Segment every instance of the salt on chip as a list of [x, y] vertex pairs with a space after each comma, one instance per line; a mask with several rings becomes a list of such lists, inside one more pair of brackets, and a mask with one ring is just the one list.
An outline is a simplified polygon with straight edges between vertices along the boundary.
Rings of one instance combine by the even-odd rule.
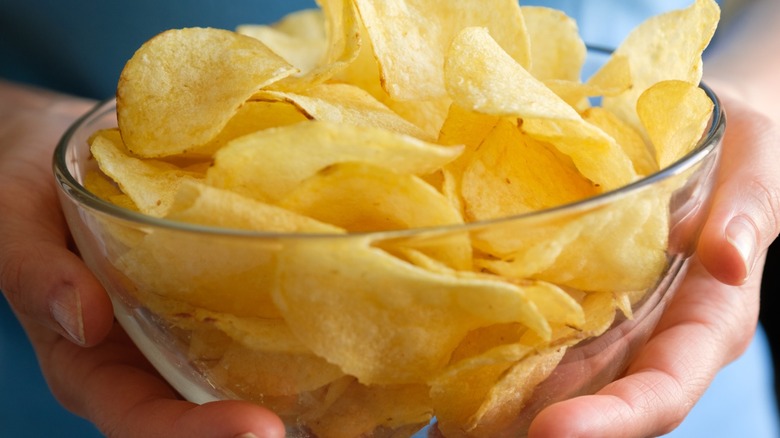
[[530, 64], [530, 50], [525, 23], [517, 1], [513, 0], [492, 1], [489, 8], [480, 2], [453, 1], [449, 2], [432, 2], [424, 0], [353, 0], [362, 19], [379, 62], [384, 86], [389, 95], [395, 100], [424, 100], [440, 98], [446, 94], [441, 70], [451, 39], [463, 28], [473, 26], [488, 26], [501, 45], [518, 62], [525, 66]]
[[147, 157], [156, 157], [181, 153], [191, 150], [208, 142], [218, 134], [245, 101], [260, 89], [294, 73], [296, 69], [277, 55], [257, 39], [226, 30], [210, 28], [185, 28], [165, 31], [143, 44], [127, 63], [122, 71], [117, 88], [117, 118], [119, 127], [128, 149], [136, 154]]
[[463, 148], [442, 146], [422, 141], [416, 138], [380, 128], [312, 121], [258, 132], [234, 140], [214, 155], [214, 165], [206, 175], [210, 184], [235, 191], [257, 199], [276, 201], [284, 196], [298, 184], [323, 168], [336, 163], [354, 161], [376, 164], [401, 173], [424, 175], [431, 173], [458, 156]]

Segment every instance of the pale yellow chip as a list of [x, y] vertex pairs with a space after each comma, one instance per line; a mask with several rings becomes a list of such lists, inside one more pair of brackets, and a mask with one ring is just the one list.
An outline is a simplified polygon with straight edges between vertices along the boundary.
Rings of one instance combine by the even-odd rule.
[[540, 81], [555, 80], [579, 81], [587, 52], [586, 46], [580, 35], [578, 26], [575, 20], [568, 16], [562, 11], [556, 9], [538, 6], [522, 6], [521, 10], [524, 17], [530, 42], [531, 54], [531, 60], [529, 72]]
[[152, 157], [182, 153], [201, 146], [214, 138], [230, 120], [242, 104], [258, 90], [295, 72], [295, 68], [285, 61], [256, 39], [225, 30], [209, 28], [186, 28], [165, 31], [143, 44], [127, 63], [122, 71], [117, 88], [117, 117], [122, 136], [129, 150], [138, 155]]
[[560, 153], [553, 147], [523, 134], [513, 122], [501, 121], [473, 154], [470, 162], [463, 171], [461, 184], [466, 216], [470, 220], [476, 221], [506, 217], [565, 204], [595, 195], [600, 191], [578, 172], [568, 157]]
[[361, 43], [360, 27], [356, 11], [350, 0], [320, 0], [318, 3], [322, 9], [325, 21], [324, 26], [326, 37], [326, 49], [316, 64], [302, 75], [289, 76], [273, 84], [269, 88], [286, 91], [301, 91], [329, 80], [350, 65], [359, 55]]
[[290, 210], [326, 223], [333, 224], [350, 232], [383, 231], [462, 224], [464, 220], [443, 195], [417, 176], [394, 172], [378, 165], [355, 162], [336, 163], [324, 168], [310, 178], [304, 181], [279, 201], [279, 205]]
[[256, 94], [253, 98], [259, 100], [289, 102], [297, 106], [311, 119], [348, 125], [382, 128], [426, 140], [435, 140], [427, 137], [426, 133], [420, 128], [402, 117], [367, 92], [353, 85], [333, 83], [331, 84], [322, 84], [300, 92], [263, 91]]
[[299, 70], [298, 75], [306, 74], [315, 68], [325, 57], [328, 49], [325, 20], [323, 10], [319, 8], [301, 10], [290, 13], [277, 22], [271, 25], [251, 24], [244, 24], [236, 27], [236, 32], [253, 37], [259, 40], [284, 59]]
[[709, 44], [717, 27], [720, 17], [720, 10], [716, 0], [696, 0], [689, 7], [664, 13], [650, 18], [635, 28], [631, 32], [615, 51], [613, 56], [624, 56], [629, 60], [633, 83], [632, 88], [617, 96], [608, 96], [603, 99], [603, 106], [612, 111], [638, 129], [642, 129], [636, 113], [636, 103], [642, 93], [655, 83], [666, 80], [681, 80], [698, 86], [702, 76], [702, 53]]
[[704, 90], [693, 84], [682, 81], [662, 81], [648, 88], [639, 98], [637, 105], [637, 113], [653, 145], [659, 167], [664, 168], [681, 158], [693, 149], [700, 140], [710, 120], [714, 104]]
[[643, 290], [653, 286], [666, 265], [666, 251], [669, 240], [669, 214], [668, 210], [669, 194], [662, 186], [655, 190], [648, 190], [577, 215], [556, 220], [544, 219], [537, 227], [530, 220], [515, 226], [508, 224], [485, 229], [475, 235], [474, 245], [495, 256], [476, 260], [476, 265], [500, 275], [521, 278], [534, 278], [582, 290], [597, 291], [616, 291]]
[[433, 414], [428, 393], [428, 387], [420, 384], [382, 386], [378, 385], [366, 386], [354, 381], [335, 402], [322, 414], [316, 418], [309, 417], [309, 426], [316, 436], [327, 437], [354, 437], [367, 436], [408, 437], [429, 423]]
[[[435, 375], [447, 362], [450, 354], [466, 333], [478, 327], [503, 322], [521, 322], [544, 337], [549, 336], [549, 326], [522, 288], [500, 281], [460, 278], [427, 271], [404, 262], [355, 238], [347, 240], [336, 238], [326, 244], [291, 247], [281, 255], [278, 281], [273, 298], [294, 333], [316, 353], [367, 384], [385, 384], [423, 382]], [[383, 286], [366, 288], [366, 283]], [[394, 357], [393, 362], [385, 361], [386, 357]]]
[[631, 162], [614, 140], [599, 129], [585, 122], [573, 108], [511, 58], [496, 43], [484, 28], [468, 28], [461, 32], [452, 43], [445, 67], [445, 77], [448, 91], [456, 103], [464, 108], [488, 114], [521, 118], [523, 131], [534, 137], [552, 144], [563, 153], [569, 156], [582, 174], [604, 190], [620, 187], [636, 179]]
[[130, 199], [140, 212], [151, 216], [160, 217], [165, 215], [173, 202], [174, 197], [178, 188], [184, 181], [200, 179], [202, 175], [186, 171], [171, 164], [159, 160], [136, 158], [127, 151], [115, 131], [106, 131], [92, 137], [90, 141], [90, 151], [98, 163], [102, 172], [109, 176]]
[[451, 40], [463, 28], [473, 26], [487, 26], [504, 49], [518, 62], [525, 66], [530, 65], [530, 50], [525, 23], [517, 1], [513, 0], [492, 1], [489, 8], [481, 2], [432, 2], [424, 0], [353, 0], [358, 9], [379, 62], [385, 89], [392, 98], [399, 100], [427, 100], [445, 96], [445, 88], [441, 68], [445, 61], [446, 53]]
[[207, 180], [213, 185], [232, 190], [260, 200], [277, 200], [283, 197], [298, 184], [323, 168], [336, 163], [354, 161], [376, 164], [401, 173], [424, 175], [431, 173], [458, 156], [462, 148], [441, 146], [381, 128], [312, 121], [258, 132], [235, 140], [214, 155], [214, 166], [207, 172]]
[[653, 147], [646, 142], [640, 132], [610, 111], [602, 107], [591, 107], [583, 113], [583, 118], [590, 123], [598, 127], [613, 138], [614, 138], [632, 161], [634, 169], [639, 176], [647, 176], [659, 170], [659, 167], [653, 153]]

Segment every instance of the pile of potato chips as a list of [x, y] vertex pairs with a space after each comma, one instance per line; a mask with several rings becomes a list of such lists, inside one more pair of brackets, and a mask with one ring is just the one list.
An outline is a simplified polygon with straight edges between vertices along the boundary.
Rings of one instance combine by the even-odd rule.
[[687, 8], [654, 17], [639, 25], [593, 76], [581, 79], [587, 51], [574, 20], [555, 9], [519, 5], [516, 0], [318, 0], [320, 8], [295, 12], [273, 25], [247, 25], [231, 31], [207, 27], [168, 30], [145, 43], [125, 66], [117, 88], [117, 128], [95, 132], [89, 143], [100, 170], [87, 176], [86, 187], [105, 200], [150, 216], [196, 225], [153, 229], [113, 229], [113, 262], [138, 300], [166, 321], [187, 342], [187, 353], [215, 386], [234, 396], [261, 403], [316, 437], [409, 436], [435, 417], [444, 436], [494, 436], [522, 411], [537, 384], [548, 376], [570, 346], [605, 332], [619, 313], [631, 318], [632, 305], [654, 286], [668, 266], [669, 200], [679, 180], [561, 209], [557, 207], [615, 190], [669, 166], [697, 145], [710, 120], [713, 103], [698, 85], [702, 75], [702, 54], [717, 26], [720, 11], [714, 0], [697, 0]]

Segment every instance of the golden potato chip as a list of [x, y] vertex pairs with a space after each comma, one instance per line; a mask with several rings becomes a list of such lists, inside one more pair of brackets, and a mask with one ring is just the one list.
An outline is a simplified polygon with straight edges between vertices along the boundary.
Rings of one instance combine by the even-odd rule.
[[185, 171], [171, 164], [157, 160], [137, 158], [129, 154], [117, 135], [106, 135], [112, 132], [107, 132], [91, 137], [90, 150], [98, 163], [102, 172], [109, 176], [130, 199], [140, 212], [151, 216], [160, 217], [165, 215], [173, 202], [174, 196], [179, 186], [186, 180], [202, 179], [202, 175]]
[[[350, 162], [331, 165], [304, 181], [279, 201], [278, 205], [305, 216], [354, 232], [395, 230], [463, 224], [463, 219], [443, 195], [414, 175], [400, 174], [376, 165], [365, 163]], [[413, 247], [455, 268], [471, 268], [471, 247], [466, 232], [444, 238], [433, 239], [423, 242], [419, 238], [413, 243], [409, 239], [395, 240], [392, 244], [382, 241], [374, 244], [390, 250]], [[415, 208], [420, 205], [426, 205], [425, 209]]]
[[[297, 213], [323, 222], [332, 224], [351, 232], [380, 231], [462, 224], [464, 220], [442, 195], [415, 175], [397, 173], [379, 166], [366, 163], [347, 162], [334, 164], [324, 168], [295, 188], [279, 201], [279, 205]], [[414, 208], [420, 205], [426, 205], [424, 209]]]
[[284, 78], [276, 83], [269, 86], [269, 88], [286, 91], [301, 91], [329, 80], [340, 71], [344, 69], [357, 58], [360, 50], [361, 40], [360, 28], [357, 18], [357, 14], [350, 0], [320, 0], [318, 3], [322, 9], [325, 20], [324, 24], [327, 44], [325, 53], [313, 67], [300, 76], [295, 75]]
[[232, 190], [260, 200], [279, 200], [298, 184], [323, 168], [339, 162], [357, 161], [380, 165], [397, 172], [421, 175], [429, 174], [458, 156], [462, 148], [441, 146], [380, 128], [312, 121], [258, 132], [235, 140], [215, 154], [213, 166], [206, 175], [210, 184]]
[[209, 28], [170, 29], [143, 44], [127, 63], [122, 71], [117, 88], [117, 116], [118, 124], [127, 148], [135, 154], [148, 157], [176, 154], [191, 150], [208, 142], [218, 134], [245, 101], [260, 89], [295, 72], [293, 67], [256, 39], [225, 30]]
[[[533, 355], [520, 361], [504, 374], [497, 384], [491, 388], [485, 401], [476, 413], [471, 417], [465, 428], [468, 432], [468, 437], [493, 437], [511, 430], [512, 423], [516, 421], [518, 415], [526, 405], [533, 395], [535, 388], [551, 374], [567, 350], [564, 346], [556, 349], [552, 349]], [[441, 430], [449, 430], [448, 424], [440, 424]]]
[[716, 0], [696, 0], [689, 7], [660, 14], [650, 18], [634, 28], [614, 52], [613, 56], [624, 56], [629, 60], [631, 73], [633, 77], [633, 86], [624, 93], [616, 96], [608, 96], [603, 99], [603, 106], [612, 111], [638, 129], [642, 129], [635, 109], [638, 98], [646, 89], [658, 82], [666, 80], [681, 80], [696, 85], [700, 82], [702, 75], [702, 54], [712, 38], [720, 18], [720, 10]]
[[660, 82], [650, 87], [639, 97], [637, 104], [637, 113], [653, 145], [659, 167], [664, 168], [676, 161], [693, 149], [701, 138], [710, 120], [714, 104], [704, 90], [693, 84], [687, 82], [674, 80]]
[[445, 66], [445, 77], [448, 91], [457, 105], [471, 110], [488, 114], [522, 118], [522, 130], [534, 137], [552, 144], [563, 153], [569, 156], [582, 174], [605, 190], [620, 187], [636, 179], [631, 162], [614, 140], [597, 128], [585, 122], [574, 109], [507, 55], [496, 43], [484, 28], [468, 28], [461, 32], [452, 43]]
[[303, 75], [314, 69], [324, 58], [328, 49], [324, 14], [321, 8], [312, 8], [293, 12], [285, 16], [279, 21], [271, 25], [245, 24], [236, 27], [237, 33], [253, 37], [259, 40], [300, 71], [296, 75]]
[[644, 290], [653, 285], [666, 265], [666, 252], [669, 228], [668, 192], [662, 188], [638, 193], [582, 213], [557, 220], [543, 219], [537, 227], [532, 221], [522, 222], [522, 226], [497, 226], [474, 233], [474, 245], [499, 258], [475, 259], [475, 264], [499, 275], [520, 278], [534, 278], [587, 291], [615, 291]]
[[[294, 333], [316, 353], [366, 384], [383, 384], [424, 382], [445, 365], [451, 352], [466, 333], [478, 327], [503, 322], [521, 322], [544, 337], [549, 334], [549, 326], [522, 288], [500, 281], [459, 278], [427, 271], [404, 262], [378, 249], [370, 247], [368, 241], [355, 238], [348, 240], [335, 238], [327, 244], [291, 246], [281, 255], [277, 287], [274, 292], [274, 300]], [[384, 287], [365, 287], [368, 283]], [[384, 361], [388, 357], [396, 358], [393, 362]], [[312, 266], [319, 267], [315, 273]]]
[[404, 134], [427, 140], [424, 132], [420, 128], [403, 118], [365, 91], [352, 85], [332, 83], [334, 84], [322, 84], [297, 93], [276, 91], [265, 91], [255, 94], [254, 99], [260, 100], [289, 102], [297, 106], [311, 119], [348, 125], [382, 128]]
[[243, 104], [222, 130], [214, 138], [204, 145], [197, 148], [185, 156], [193, 156], [204, 155], [209, 157], [209, 161], [214, 153], [233, 139], [265, 129], [293, 124], [307, 120], [306, 116], [294, 105], [284, 102], [272, 102], [250, 101]]
[[464, 210], [468, 219], [475, 221], [505, 217], [565, 204], [598, 194], [598, 189], [577, 171], [570, 159], [548, 145], [522, 134], [515, 124], [507, 121], [501, 121], [473, 154], [470, 162], [463, 171], [461, 184], [462, 196], [465, 203]]
[[541, 82], [553, 79], [573, 81], [579, 81], [587, 52], [586, 46], [580, 35], [577, 23], [562, 11], [556, 9], [538, 6], [522, 6], [521, 10], [524, 17], [530, 43], [531, 53], [531, 62], [528, 71]]
[[639, 176], [647, 176], [659, 170], [659, 167], [652, 151], [652, 146], [646, 143], [641, 133], [610, 111], [601, 107], [593, 107], [586, 110], [582, 115], [585, 120], [601, 129], [613, 138], [622, 147], [626, 154], [632, 161], [634, 169]]
[[525, 24], [517, 0], [494, 0], [488, 8], [480, 2], [433, 2], [421, 0], [353, 0], [362, 19], [380, 65], [383, 85], [390, 96], [397, 100], [426, 100], [440, 98], [446, 94], [441, 70], [451, 38], [463, 28], [473, 26], [487, 26], [504, 49], [522, 66], [530, 65], [530, 50]]
[[428, 395], [428, 387], [423, 385], [366, 386], [354, 381], [339, 398], [319, 417], [308, 422], [308, 426], [316, 436], [339, 438], [347, 438], [364, 436], [391, 437], [399, 437], [410, 436], [429, 422], [433, 414]]

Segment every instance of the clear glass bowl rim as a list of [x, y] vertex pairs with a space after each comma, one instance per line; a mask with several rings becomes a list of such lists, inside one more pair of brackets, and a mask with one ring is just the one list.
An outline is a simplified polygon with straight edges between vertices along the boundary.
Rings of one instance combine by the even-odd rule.
[[713, 90], [703, 83], [699, 85], [714, 103], [711, 120], [707, 130], [692, 151], [664, 169], [619, 188], [585, 199], [547, 209], [487, 220], [456, 224], [396, 230], [338, 234], [310, 233], [287, 233], [245, 230], [200, 225], [150, 216], [120, 207], [98, 197], [86, 189], [69, 170], [67, 160], [68, 150], [76, 133], [88, 127], [90, 122], [115, 112], [115, 99], [111, 98], [100, 102], [74, 122], [59, 140], [53, 155], [53, 170], [57, 184], [73, 200], [81, 206], [99, 214], [106, 215], [117, 220], [130, 222], [137, 225], [203, 234], [252, 238], [290, 238], [301, 239], [366, 237], [379, 240], [410, 237], [428, 233], [444, 233], [465, 232], [543, 216], [561, 214], [589, 209], [608, 203], [625, 195], [636, 192], [684, 172], [702, 161], [716, 150], [725, 132], [726, 116], [719, 99]]

